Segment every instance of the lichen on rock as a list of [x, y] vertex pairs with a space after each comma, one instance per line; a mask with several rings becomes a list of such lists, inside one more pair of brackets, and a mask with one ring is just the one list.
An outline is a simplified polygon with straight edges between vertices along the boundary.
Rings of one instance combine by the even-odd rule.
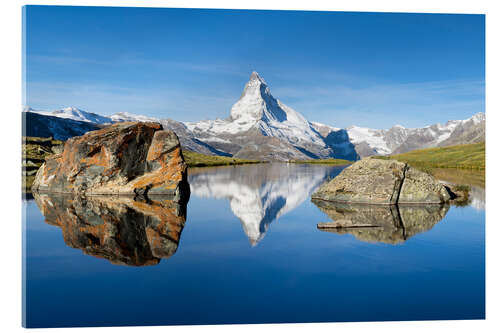
[[174, 132], [163, 130], [162, 125], [157, 123], [123, 122], [95, 131], [89, 132], [82, 136], [69, 139], [65, 144], [62, 153], [49, 157], [38, 171], [32, 188], [33, 192], [39, 191], [44, 192], [71, 193], [83, 195], [135, 195], [158, 194], [172, 196], [173, 200], [180, 201], [189, 196], [189, 186], [187, 182], [187, 166], [184, 162], [178, 137]]
[[405, 173], [405, 178], [399, 195], [398, 202], [400, 204], [404, 204], [408, 203], [412, 204], [419, 203], [440, 203], [450, 201], [450, 195], [444, 185], [439, 182], [427, 173], [423, 172], [409, 166]]
[[339, 175], [332, 180], [323, 184], [312, 196], [313, 199], [337, 202], [386, 205], [403, 204], [436, 204], [450, 201], [450, 195], [445, 187], [430, 175], [413, 168], [405, 163], [393, 160], [387, 160], [367, 158], [357, 162], [343, 170]]

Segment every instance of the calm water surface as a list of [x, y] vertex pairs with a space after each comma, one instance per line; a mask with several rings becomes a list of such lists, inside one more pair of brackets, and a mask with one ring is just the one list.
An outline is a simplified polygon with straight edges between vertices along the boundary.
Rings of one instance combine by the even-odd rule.
[[[431, 208], [401, 208], [397, 220], [388, 208], [377, 210], [355, 207], [343, 207], [311, 202], [310, 195], [322, 182], [337, 175], [343, 167], [271, 164], [190, 170], [191, 197], [186, 207], [158, 199], [151, 202], [135, 202], [129, 199], [112, 200], [106, 199], [86, 200], [64, 197], [41, 196], [23, 202], [25, 217], [25, 325], [29, 327], [147, 325], [402, 320], [462, 319], [479, 319], [485, 317], [485, 235], [484, 188], [473, 186], [469, 203], [462, 207], [446, 206]], [[328, 232], [317, 229], [316, 224], [347, 216], [354, 221], [377, 220], [383, 228], [358, 228], [340, 232]]]

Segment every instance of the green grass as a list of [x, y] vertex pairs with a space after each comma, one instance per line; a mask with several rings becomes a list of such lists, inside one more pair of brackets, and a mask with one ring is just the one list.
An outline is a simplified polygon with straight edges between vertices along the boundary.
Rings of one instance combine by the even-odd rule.
[[228, 157], [207, 155], [190, 151], [188, 150], [183, 150], [183, 154], [185, 161], [189, 167], [200, 167], [215, 166], [234, 165], [249, 164], [262, 163], [262, 161], [256, 160], [250, 160]]
[[320, 164], [339, 165], [353, 164], [355, 162], [341, 159], [314, 159], [316, 160], [310, 159], [312, 160], [290, 160], [290, 163], [305, 164]]
[[393, 159], [407, 163], [415, 167], [425, 171], [426, 169], [432, 172], [431, 168], [453, 168], [466, 169], [485, 170], [485, 142], [481, 142], [479, 143], [469, 144], [445, 147], [421, 149], [412, 151], [406, 153], [388, 156], [378, 156], [374, 158], [383, 159]]
[[473, 186], [485, 189], [485, 170], [471, 169], [457, 169], [445, 168], [447, 169], [440, 168], [430, 169], [432, 175], [436, 178], [450, 183], [457, 184], [461, 184]]

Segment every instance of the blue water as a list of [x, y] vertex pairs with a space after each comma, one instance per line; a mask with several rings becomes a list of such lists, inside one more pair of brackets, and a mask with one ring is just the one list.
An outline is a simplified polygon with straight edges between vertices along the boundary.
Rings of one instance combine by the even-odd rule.
[[473, 204], [463, 207], [451, 206], [444, 217], [429, 230], [418, 233], [397, 244], [360, 240], [350, 234], [337, 234], [318, 230], [315, 224], [332, 220], [310, 200], [310, 194], [321, 182], [338, 174], [342, 167], [306, 166], [287, 166], [284, 171], [272, 166], [247, 166], [199, 170], [190, 174], [192, 193], [187, 208], [187, 217], [177, 250], [171, 257], [160, 260], [158, 264], [138, 267], [114, 264], [105, 259], [85, 254], [80, 250], [66, 245], [61, 228], [45, 223], [45, 219], [34, 200], [24, 201], [25, 215], [25, 327], [152, 325], [193, 324], [255, 323], [414, 320], [480, 319], [485, 317], [485, 229], [484, 196], [473, 198]]

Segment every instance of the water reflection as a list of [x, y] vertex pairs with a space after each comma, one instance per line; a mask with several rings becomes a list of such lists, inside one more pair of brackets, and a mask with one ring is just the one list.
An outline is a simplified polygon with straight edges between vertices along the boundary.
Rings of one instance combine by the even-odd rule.
[[234, 214], [241, 222], [243, 228], [251, 244], [255, 245], [263, 238], [271, 223], [278, 218], [294, 209], [307, 199], [316, 188], [328, 178], [333, 178], [346, 166], [327, 166], [272, 163], [267, 164], [230, 167], [189, 169], [189, 181], [191, 188], [191, 194], [205, 198], [216, 198], [229, 200], [231, 209]]
[[431, 169], [431, 173], [440, 180], [445, 183], [466, 185], [470, 186], [468, 201], [466, 204], [469, 205], [477, 210], [485, 210], [485, 170], [452, 169], [442, 169], [437, 168]]
[[470, 202], [470, 206], [471, 206], [477, 210], [485, 210], [485, 188], [475, 187], [476, 186], [471, 186], [469, 193]]
[[330, 202], [319, 200], [313, 200], [313, 202], [318, 208], [329, 216], [334, 222], [317, 224], [319, 230], [340, 234], [351, 234], [359, 240], [367, 242], [378, 242], [392, 244], [397, 244], [402, 243], [416, 234], [428, 231], [445, 217], [449, 209], [449, 205], [429, 205], [421, 206], [417, 205], [381, 206], [376, 205], [348, 204]]
[[168, 258], [176, 252], [186, 219], [186, 204], [182, 205], [158, 196], [152, 200], [142, 201], [129, 197], [110, 196], [84, 197], [50, 194], [34, 194], [34, 198], [47, 223], [61, 228], [66, 245], [81, 250], [86, 254], [106, 259], [115, 264], [121, 264], [135, 266], [154, 265], [159, 263], [161, 258]]

